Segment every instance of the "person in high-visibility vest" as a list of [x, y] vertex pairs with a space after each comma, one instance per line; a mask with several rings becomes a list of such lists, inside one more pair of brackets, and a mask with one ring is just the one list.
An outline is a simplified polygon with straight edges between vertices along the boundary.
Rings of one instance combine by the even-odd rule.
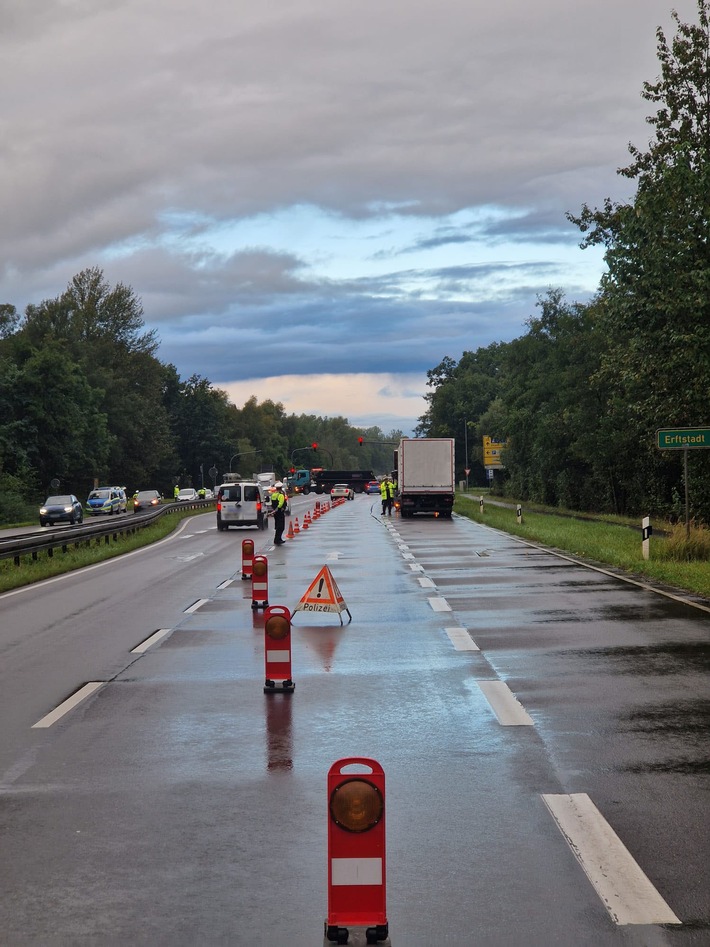
[[384, 516], [386, 512], [391, 516], [394, 493], [394, 485], [389, 477], [385, 477], [380, 485], [380, 492], [382, 504], [382, 515]]
[[179, 496], [179, 489], [180, 489], [178, 484], [175, 484], [174, 489], [174, 500], [177, 500]]
[[275, 485], [275, 489], [271, 496], [272, 506], [272, 514], [274, 518], [275, 533], [274, 536], [274, 545], [280, 545], [285, 544], [283, 537], [283, 531], [285, 527], [285, 516], [286, 498], [283, 483], [279, 480]]

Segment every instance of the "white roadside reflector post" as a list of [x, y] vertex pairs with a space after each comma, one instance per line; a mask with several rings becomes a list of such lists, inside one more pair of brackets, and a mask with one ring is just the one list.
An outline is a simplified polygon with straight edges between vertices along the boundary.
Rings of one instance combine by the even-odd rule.
[[644, 560], [649, 560], [650, 552], [650, 537], [652, 534], [652, 527], [650, 524], [650, 519], [648, 516], [643, 518], [642, 523], [642, 555]]

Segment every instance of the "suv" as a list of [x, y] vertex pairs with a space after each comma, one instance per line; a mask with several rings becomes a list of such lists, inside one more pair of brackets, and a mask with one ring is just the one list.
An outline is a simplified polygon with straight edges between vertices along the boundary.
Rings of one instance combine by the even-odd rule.
[[123, 488], [115, 486], [103, 486], [95, 489], [90, 492], [87, 502], [87, 509], [93, 515], [98, 515], [102, 513], [111, 514], [118, 513], [126, 511], [127, 503], [126, 495]]
[[217, 530], [224, 530], [232, 526], [256, 526], [260, 529], [264, 529], [266, 525], [266, 515], [267, 511], [261, 486], [255, 481], [236, 481], [225, 483], [219, 486], [217, 493]]

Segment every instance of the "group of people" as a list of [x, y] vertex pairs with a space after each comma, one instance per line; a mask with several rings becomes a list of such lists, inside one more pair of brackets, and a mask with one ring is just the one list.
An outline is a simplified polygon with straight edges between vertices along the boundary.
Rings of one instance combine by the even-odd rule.
[[[274, 545], [284, 545], [283, 533], [285, 526], [285, 513], [287, 504], [284, 485], [281, 481], [276, 481], [271, 497], [272, 510], [268, 514], [274, 518]], [[382, 515], [391, 515], [397, 487], [397, 483], [388, 476], [381, 481], [380, 488], [382, 507]]]
[[397, 487], [396, 482], [392, 480], [388, 475], [380, 482], [380, 492], [382, 504], [382, 516], [392, 514], [393, 503]]

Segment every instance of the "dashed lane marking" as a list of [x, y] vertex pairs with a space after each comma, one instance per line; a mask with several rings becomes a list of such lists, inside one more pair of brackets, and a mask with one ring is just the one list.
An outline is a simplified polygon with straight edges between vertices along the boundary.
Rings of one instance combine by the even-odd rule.
[[184, 610], [184, 614], [189, 614], [193, 613], [203, 606], [203, 605], [208, 603], [209, 599], [199, 599]]
[[159, 629], [147, 639], [133, 649], [132, 649], [130, 653], [143, 653], [159, 641], [168, 635], [173, 630], [169, 628], [167, 629]]
[[452, 611], [451, 607], [444, 597], [429, 597], [428, 601], [433, 611], [437, 612]]
[[435, 584], [430, 578], [426, 577], [420, 577], [416, 580], [422, 588], [436, 588]]
[[494, 680], [480, 680], [476, 682], [492, 708], [501, 726], [533, 726], [534, 722], [514, 695], [510, 690], [505, 682]]
[[82, 687], [70, 697], [62, 703], [51, 712], [34, 724], [31, 728], [47, 728], [51, 726], [82, 702], [103, 686], [105, 682], [89, 682]]
[[444, 629], [456, 651], [479, 651], [479, 648], [470, 636], [466, 629], [458, 627], [448, 627]]
[[643, 924], [678, 924], [682, 923], [651, 883], [627, 849], [586, 793], [568, 795], [542, 794], [542, 798], [559, 828], [616, 925]]

